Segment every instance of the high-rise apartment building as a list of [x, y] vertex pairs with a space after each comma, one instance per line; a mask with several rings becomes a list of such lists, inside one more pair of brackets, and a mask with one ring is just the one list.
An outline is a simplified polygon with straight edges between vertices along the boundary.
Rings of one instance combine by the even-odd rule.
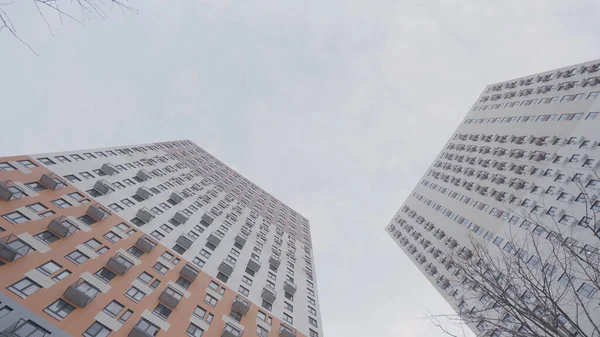
[[[577, 230], [578, 225], [589, 223], [591, 215], [600, 211], [600, 200], [596, 200], [600, 194], [600, 148], [600, 60], [589, 62], [497, 83], [487, 86], [435, 160], [386, 228], [388, 233], [456, 311], [480, 307], [483, 301], [465, 298], [461, 279], [455, 275], [447, 252], [460, 252], [465, 259], [471, 256], [472, 240], [507, 251], [511, 248], [507, 232], [524, 236], [526, 232], [551, 241], [554, 225], [562, 226], [574, 244], [590, 255], [598, 245], [598, 237]], [[577, 293], [597, 299], [599, 294], [596, 289], [585, 283], [573, 281]], [[528, 214], [540, 219], [540, 224], [534, 225], [519, 214]], [[472, 330], [483, 335], [484, 329], [471, 325]], [[527, 252], [522, 250], [516, 253], [527, 259]]]
[[121, 336], [139, 337], [164, 336], [283, 337], [322, 336], [309, 225], [308, 220], [188, 140], [135, 146], [0, 158], [0, 336], [23, 337], [44, 337], [83, 336], [88, 337]]

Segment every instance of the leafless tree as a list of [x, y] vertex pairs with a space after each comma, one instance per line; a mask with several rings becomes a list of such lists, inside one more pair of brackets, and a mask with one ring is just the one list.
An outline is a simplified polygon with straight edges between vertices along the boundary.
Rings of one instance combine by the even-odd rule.
[[[61, 23], [66, 19], [76, 22], [82, 25], [93, 16], [99, 17], [103, 19], [107, 18], [110, 11], [117, 9], [123, 12], [130, 12], [137, 13], [136, 9], [130, 6], [126, 2], [119, 0], [31, 0], [34, 9], [47, 26], [51, 34], [53, 34], [52, 28], [47, 15], [51, 14], [56, 15]], [[17, 27], [13, 22], [9, 14], [10, 7], [15, 5], [18, 0], [8, 0], [4, 1], [0, 1], [0, 33], [5, 32], [11, 35], [27, 47], [33, 52], [37, 54], [33, 48], [18, 34]]]
[[524, 220], [518, 228], [508, 228], [505, 234], [507, 241], [494, 243], [472, 237], [470, 247], [448, 250], [442, 264], [454, 276], [452, 281], [443, 280], [443, 286], [455, 286], [454, 296], [458, 301], [458, 315], [426, 315], [432, 324], [451, 336], [458, 336], [442, 324], [440, 319], [448, 320], [460, 326], [464, 322], [484, 336], [507, 336], [530, 337], [546, 336], [571, 337], [600, 337], [600, 257], [599, 253], [600, 243], [598, 214], [592, 206], [597, 198], [579, 182], [580, 202], [585, 204], [585, 217], [580, 220], [568, 212], [535, 214], [522, 208], [517, 210]]

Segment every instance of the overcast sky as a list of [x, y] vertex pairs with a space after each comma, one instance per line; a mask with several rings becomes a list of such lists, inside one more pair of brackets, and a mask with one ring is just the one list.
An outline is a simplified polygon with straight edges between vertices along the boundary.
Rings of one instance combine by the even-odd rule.
[[253, 1], [201, 0], [165, 1], [147, 0], [130, 2], [139, 10], [139, 15], [112, 10], [107, 20], [92, 18], [82, 27], [69, 20], [61, 24], [51, 17], [52, 35], [29, 1], [4, 6], [23, 39], [36, 50], [38, 57], [4, 31], [0, 33], [0, 155], [58, 151], [182, 139], [190, 139], [310, 219], [314, 245], [322, 318], [326, 336], [429, 337], [441, 335], [426, 321], [419, 319], [426, 309], [441, 314], [450, 308], [383, 230], [486, 84], [598, 58], [600, 54], [600, 1], [520, 0], [485, 1], [313, 0], [294, 1], [266, 0]]

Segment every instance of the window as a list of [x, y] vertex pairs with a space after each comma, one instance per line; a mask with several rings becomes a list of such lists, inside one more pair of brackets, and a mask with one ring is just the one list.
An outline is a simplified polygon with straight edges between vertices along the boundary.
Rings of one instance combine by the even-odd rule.
[[176, 252], [183, 255], [185, 252], [187, 250], [178, 244], [176, 244], [172, 249]]
[[198, 305], [192, 314], [203, 320], [205, 315], [206, 315], [206, 310], [199, 306]]
[[255, 275], [255, 271], [251, 269], [248, 267], [247, 266], [245, 272], [251, 276], [254, 276]]
[[272, 310], [272, 303], [269, 302], [263, 299], [262, 302], [262, 307], [269, 311]]
[[8, 287], [9, 290], [21, 297], [25, 298], [31, 295], [39, 290], [42, 287], [27, 277], [15, 283]]
[[10, 164], [6, 162], [0, 162], [0, 172], [3, 171], [12, 171], [16, 170], [16, 168]]
[[65, 301], [59, 298], [59, 299], [55, 301], [44, 309], [44, 312], [51, 316], [60, 321], [64, 318], [68, 316], [76, 308]]
[[88, 337], [105, 337], [109, 335], [112, 331], [105, 326], [98, 322], [94, 322], [83, 334], [83, 336]]
[[127, 251], [129, 253], [134, 256], [138, 257], [138, 258], [142, 256], [144, 253], [143, 251], [139, 249], [135, 246], [131, 246]]
[[240, 285], [238, 291], [243, 295], [247, 297], [249, 296], [249, 290], [246, 288]]
[[103, 311], [112, 317], [116, 317], [124, 308], [124, 306], [118, 302], [114, 300], [113, 299], [103, 310]]
[[210, 305], [210, 306], [215, 307], [218, 301], [216, 298], [208, 294], [207, 293], [204, 299], [204, 303], [205, 302]]
[[592, 298], [597, 291], [597, 289], [590, 285], [586, 283], [583, 283], [577, 291], [577, 293], [587, 298]]
[[109, 209], [110, 208], [115, 212], [119, 212], [125, 209], [116, 203], [113, 203], [109, 205]]
[[71, 174], [69, 175], [64, 176], [66, 179], [72, 183], [79, 182], [82, 180], [80, 179], [76, 176], [72, 174]]
[[[288, 314], [284, 312], [283, 315], [283, 317], [284, 321], [290, 324], [293, 324], [293, 317]], [[310, 317], [309, 318], [310, 320]]]
[[88, 260], [89, 258], [88, 256], [84, 254], [80, 251], [78, 250], [76, 250], [65, 256], [67, 259], [78, 265]]
[[16, 337], [31, 337], [46, 336], [50, 336], [51, 333], [30, 320], [24, 321], [26, 320], [21, 320], [11, 327], [9, 332], [5, 330], [7, 336]]
[[[597, 118], [599, 114], [599, 112], [590, 112], [585, 119], [588, 120], [593, 120]], [[595, 93], [597, 96], [598, 94], [598, 92]], [[594, 94], [593, 92], [591, 95], [590, 93], [590, 97], [593, 93]]]
[[317, 327], [317, 320], [311, 317], [307, 317], [309, 318], [309, 323], [315, 327]]
[[92, 179], [96, 177], [90, 173], [85, 171], [83, 172], [78, 173], [85, 179]]
[[268, 337], [268, 333], [269, 331], [262, 327], [258, 325], [257, 326], [257, 336], [262, 337]]
[[70, 275], [72, 273], [68, 270], [65, 270], [60, 273], [52, 278], [55, 282], [58, 282]]
[[240, 322], [242, 317], [242, 314], [232, 309], [230, 312], [229, 317], [230, 317], [235, 320], [235, 321]]
[[139, 302], [145, 295], [142, 291], [137, 288], [133, 286], [125, 293], [125, 297], [126, 296], [135, 302]]
[[104, 267], [103, 267], [94, 274], [95, 276], [105, 283], [107, 283], [109, 282], [116, 277], [116, 274]]
[[163, 275], [169, 270], [166, 266], [159, 262], [157, 262], [152, 268], [158, 272]]
[[93, 250], [94, 250], [102, 245], [100, 241], [97, 240], [92, 238], [93, 239], [87, 240], [89, 241], [84, 242], [84, 245]]
[[50, 159], [46, 157], [42, 157], [44, 158], [38, 158], [36, 159], [45, 165], [53, 165], [56, 163]]
[[316, 316], [317, 314], [316, 310], [313, 308], [309, 306], [308, 309], [309, 313]]
[[284, 302], [284, 307], [285, 309], [291, 311], [289, 312], [293, 312], [293, 307], [290, 303], [286, 302]]
[[285, 292], [285, 297], [288, 299], [293, 301], [293, 295], [290, 293], [286, 291]]
[[108, 231], [104, 236], [106, 239], [113, 243], [114, 243], [120, 240], [121, 238], [121, 237], [112, 231]]
[[102, 194], [96, 190], [94, 189], [89, 189], [91, 190], [86, 190], [86, 194], [87, 192], [90, 196], [94, 197], [98, 197], [102, 196]]
[[69, 159], [64, 156], [56, 156], [55, 158], [62, 163], [70, 163], [71, 161]]
[[309, 329], [309, 337], [319, 337], [318, 334], [318, 333], [311, 329]]
[[192, 262], [197, 266], [201, 268], [205, 265], [205, 261], [204, 261], [201, 259], [197, 257], [195, 257]]
[[186, 331], [187, 335], [193, 337], [201, 337], [204, 331], [199, 327], [192, 323], [191, 322]]
[[150, 286], [153, 289], [155, 289], [160, 285], [161, 281], [159, 279], [155, 279]]
[[136, 278], [145, 284], [147, 284], [152, 280], [153, 276], [147, 273], [147, 272], [143, 272]]
[[76, 161], [82, 161], [85, 159], [78, 154], [73, 154], [69, 156], [74, 159]]
[[219, 286], [216, 282], [212, 281], [209, 284], [209, 288], [215, 291], [218, 291], [219, 287]]
[[14, 211], [16, 212], [9, 213], [2, 216], [4, 219], [13, 224], [19, 224], [30, 220], [28, 217], [17, 211]]
[[559, 278], [557, 281], [561, 284], [566, 286], [567, 285], [571, 283], [571, 276], [566, 273], [563, 273]]
[[96, 220], [86, 214], [86, 215], [76, 218], [80, 221], [86, 224], [87, 225], [91, 225], [97, 222]]
[[179, 277], [176, 282], [178, 284], [182, 287], [186, 289], [190, 288], [191, 282], [183, 278], [184, 277]]
[[122, 203], [126, 206], [129, 207], [133, 206], [134, 204], [135, 203], [130, 200], [131, 199], [125, 198], [126, 199], [122, 199], [121, 202]]
[[106, 173], [105, 173], [99, 169], [94, 169], [93, 172], [100, 177], [102, 176], [106, 176]]
[[200, 251], [200, 255], [206, 258], [210, 258], [211, 254], [211, 253], [203, 249]]
[[155, 308], [153, 311], [156, 315], [165, 320], [167, 320], [170, 315], [172, 312], [173, 311], [162, 304], [160, 302]]
[[118, 320], [120, 323], [124, 323], [132, 316], [133, 312], [132, 310], [128, 309], [122, 314]]
[[28, 168], [34, 168], [38, 166], [30, 160], [19, 160], [18, 163], [19, 163], [25, 167]]
[[242, 278], [242, 282], [243, 282], [248, 285], [251, 286], [252, 284], [252, 279], [249, 278], [244, 275]]
[[7, 306], [4, 306], [0, 308], [0, 318], [1, 318], [7, 315], [13, 311], [13, 309]]
[[52, 260], [36, 268], [38, 270], [48, 276], [56, 272], [62, 268], [62, 266]]
[[54, 200], [53, 199], [52, 203], [60, 208], [66, 208], [72, 206], [70, 203], [65, 200], [61, 198], [58, 199]]

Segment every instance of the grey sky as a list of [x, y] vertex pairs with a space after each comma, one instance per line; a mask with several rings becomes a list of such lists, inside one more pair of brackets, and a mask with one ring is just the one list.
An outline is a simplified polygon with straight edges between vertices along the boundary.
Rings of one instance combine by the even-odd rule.
[[439, 334], [428, 322], [418, 319], [426, 309], [439, 313], [450, 309], [383, 230], [486, 84], [596, 58], [600, 55], [600, 1], [505, 0], [492, 4], [484, 1], [310, 0], [290, 2], [278, 0], [234, 1], [221, 0], [167, 1], [132, 1], [140, 15], [112, 12], [105, 21], [94, 17], [84, 28], [66, 20], [62, 25], [54, 20], [52, 37], [30, 3], [23, 1], [6, 8], [23, 37], [41, 54], [37, 57], [5, 33], [0, 33], [0, 112], [1, 116], [0, 155], [45, 152], [180, 139], [190, 139], [311, 219], [322, 316], [326, 336], [431, 337]]

